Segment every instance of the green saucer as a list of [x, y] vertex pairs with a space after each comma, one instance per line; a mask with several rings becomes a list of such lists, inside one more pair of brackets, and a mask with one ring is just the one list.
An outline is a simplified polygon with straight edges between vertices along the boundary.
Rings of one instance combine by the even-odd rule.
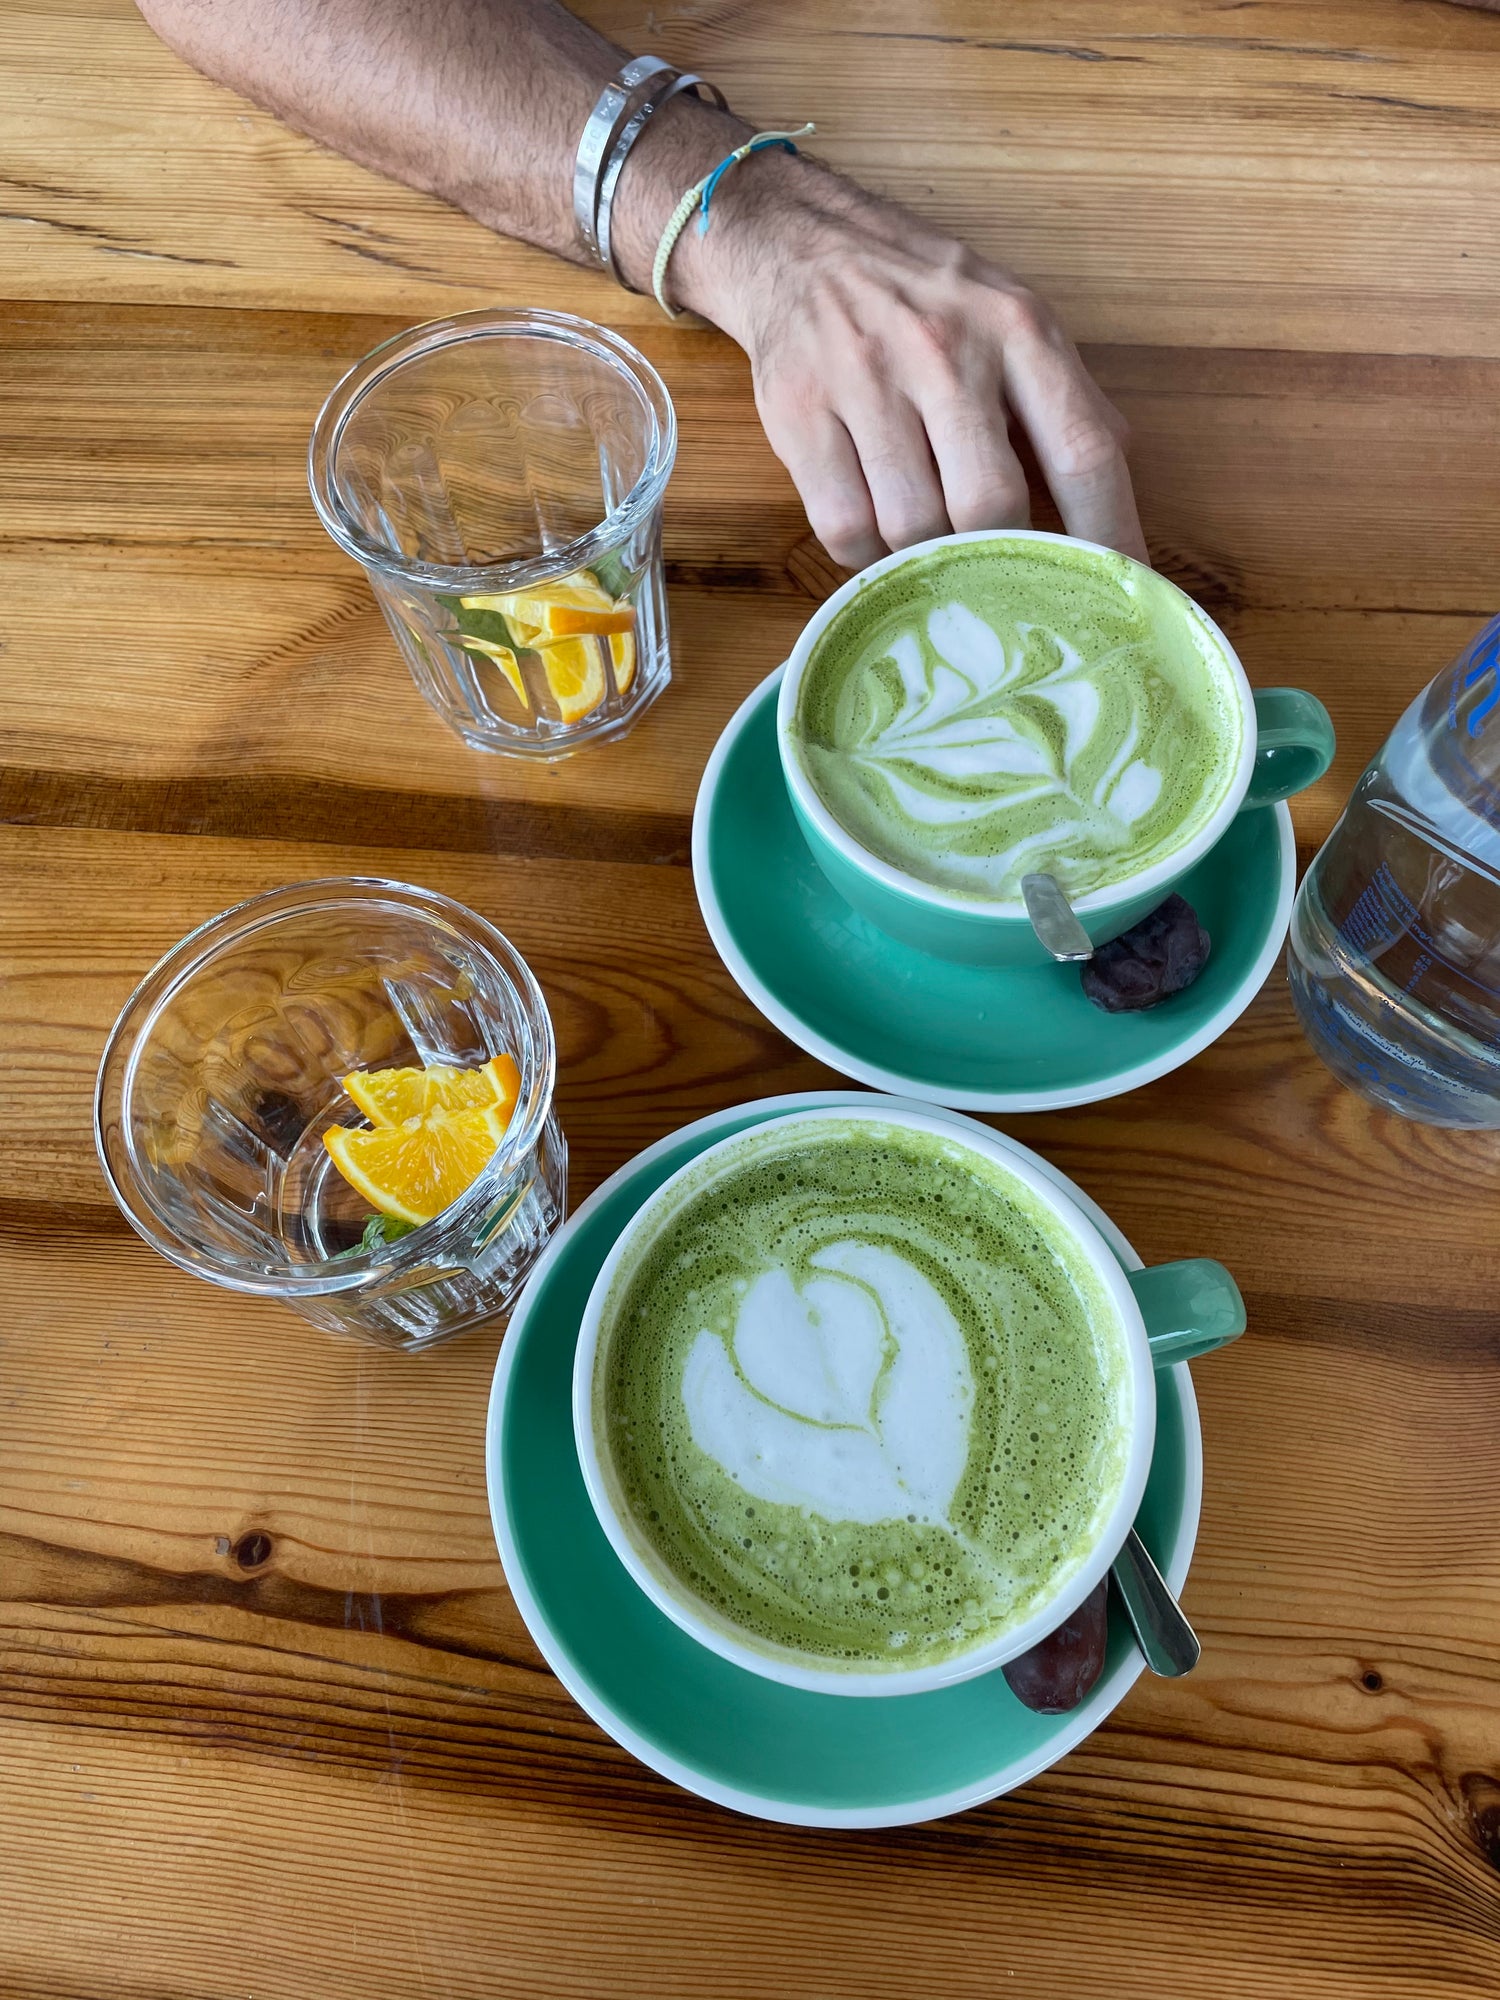
[[[813, 1826], [870, 1827], [917, 1822], [961, 1810], [1010, 1790], [1048, 1767], [1100, 1725], [1143, 1671], [1140, 1657], [1113, 1607], [1106, 1671], [1086, 1702], [1065, 1716], [1038, 1716], [1016, 1701], [999, 1671], [926, 1695], [855, 1698], [803, 1692], [753, 1675], [699, 1646], [651, 1604], [620, 1565], [594, 1515], [578, 1468], [571, 1416], [573, 1355], [583, 1307], [602, 1262], [631, 1215], [671, 1173], [719, 1138], [766, 1118], [814, 1107], [872, 1103], [869, 1094], [831, 1091], [762, 1100], [702, 1119], [646, 1150], [597, 1190], [557, 1235], [534, 1270], [505, 1336], [491, 1394], [486, 1446], [488, 1489], [495, 1532], [510, 1589], [533, 1637], [559, 1679], [600, 1726], [644, 1763], [693, 1792], [762, 1819]], [[1196, 1404], [1187, 1367], [1159, 1372], [1156, 1451], [1136, 1526], [1175, 1590], [1183, 1586], [1197, 1529], [1202, 1467]], [[1121, 1234], [1083, 1193], [1020, 1144], [987, 1132], [1050, 1176], [1087, 1212], [1128, 1269], [1141, 1264]]]
[[774, 726], [780, 669], [753, 692], [728, 724], [704, 770], [693, 822], [693, 871], [702, 913], [717, 950], [745, 995], [799, 1047], [868, 1085], [952, 1106], [995, 1111], [1041, 1110], [1097, 1101], [1131, 1090], [1176, 1069], [1219, 1037], [1250, 1003], [1279, 955], [1287, 933], [1295, 884], [1295, 854], [1290, 813], [1284, 804], [1243, 813], [1180, 886], [1213, 939], [1210, 960], [1194, 985], [1155, 1008], [1109, 1016], [1085, 999], [1076, 968], [988, 969], [933, 958], [890, 940], [841, 900], [815, 864], [791, 813], [778, 758]]

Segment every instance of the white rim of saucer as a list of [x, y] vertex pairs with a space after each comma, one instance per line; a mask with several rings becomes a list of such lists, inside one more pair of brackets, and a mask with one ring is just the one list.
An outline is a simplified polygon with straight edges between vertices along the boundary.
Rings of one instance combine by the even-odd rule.
[[[640, 1170], [691, 1136], [706, 1139], [750, 1109], [760, 1113], [886, 1103], [893, 1109], [946, 1110], [906, 1096], [872, 1097], [869, 1093], [833, 1090], [779, 1095], [731, 1107], [690, 1123], [644, 1149], [602, 1183], [558, 1231], [537, 1261], [509, 1322], [492, 1381], [485, 1435], [486, 1484], [493, 1530], [509, 1588], [529, 1632], [556, 1677], [583, 1710], [638, 1761], [693, 1794], [756, 1819], [781, 1824], [821, 1828], [870, 1829], [912, 1824], [961, 1812], [1007, 1794], [1047, 1770], [1102, 1725], [1146, 1669], [1135, 1647], [1033, 1755], [1011, 1760], [972, 1785], [887, 1808], [820, 1808], [791, 1803], [717, 1782], [661, 1750], [623, 1720], [577, 1668], [555, 1637], [526, 1579], [500, 1496], [499, 1439], [519, 1329], [524, 1326], [538, 1285], [587, 1218]], [[1177, 1533], [1162, 1569], [1174, 1594], [1181, 1595], [1195, 1548], [1203, 1491], [1202, 1435], [1188, 1364], [1173, 1367], [1184, 1411], [1184, 1492]], [[1036, 1167], [1074, 1200], [1132, 1271], [1144, 1264], [1122, 1231], [1092, 1199], [1050, 1163], [1018, 1141], [952, 1111], [955, 1127], [979, 1130]]]
[[[1277, 960], [1288, 933], [1296, 883], [1295, 839], [1289, 806], [1283, 801], [1273, 806], [1279, 839], [1280, 882], [1274, 919], [1253, 965], [1214, 1015], [1194, 1033], [1150, 1059], [1118, 1072], [1101, 1083], [1048, 1091], [982, 1091], [952, 1088], [915, 1074], [905, 1074], [863, 1061], [805, 1024], [766, 987], [737, 946], [718, 899], [709, 861], [708, 822], [711, 807], [727, 757], [756, 707], [774, 689], [785, 669], [785, 662], [747, 695], [725, 726], [705, 766], [695, 801], [691, 849], [692, 872], [701, 913], [713, 944], [738, 987], [767, 1018], [799, 1048], [870, 1087], [953, 1109], [1016, 1112], [1051, 1110], [1106, 1101], [1174, 1072], [1219, 1038], [1250, 1005]], [[1005, 978], [1005, 968], [995, 968], [995, 976]], [[809, 850], [808, 866], [818, 867]]]

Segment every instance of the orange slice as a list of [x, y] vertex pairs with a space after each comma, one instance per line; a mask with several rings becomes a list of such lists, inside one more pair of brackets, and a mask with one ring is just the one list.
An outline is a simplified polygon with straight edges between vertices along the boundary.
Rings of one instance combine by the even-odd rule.
[[563, 605], [548, 606], [542, 619], [538, 621], [540, 631], [544, 638], [568, 636], [581, 634], [604, 635], [632, 632], [634, 625], [634, 611], [632, 605], [611, 603], [599, 609]]
[[616, 689], [621, 696], [628, 692], [635, 678], [637, 661], [636, 641], [632, 632], [611, 633], [608, 643]]
[[500, 1107], [508, 1124], [517, 1102], [520, 1081], [517, 1065], [509, 1054], [502, 1054], [473, 1069], [441, 1065], [355, 1072], [343, 1078], [344, 1089], [362, 1113], [377, 1127], [394, 1126], [412, 1118], [489, 1106]]
[[357, 1129], [334, 1127], [324, 1133], [324, 1144], [337, 1170], [378, 1212], [417, 1225], [431, 1220], [461, 1195], [483, 1171], [504, 1138], [509, 1116], [497, 1105], [411, 1118], [397, 1125]]
[[512, 593], [463, 598], [465, 607], [500, 612], [523, 645], [545, 645], [560, 638], [630, 632], [634, 629], [635, 610], [628, 601], [612, 597], [589, 571], [580, 571], [570, 578]]
[[493, 662], [505, 676], [523, 706], [529, 709], [530, 701], [515, 651], [501, 643], [465, 637], [462, 642], [465, 650], [475, 653]]
[[606, 698], [608, 691], [600, 642], [591, 635], [560, 640], [535, 649], [561, 720], [573, 724], [591, 714]]

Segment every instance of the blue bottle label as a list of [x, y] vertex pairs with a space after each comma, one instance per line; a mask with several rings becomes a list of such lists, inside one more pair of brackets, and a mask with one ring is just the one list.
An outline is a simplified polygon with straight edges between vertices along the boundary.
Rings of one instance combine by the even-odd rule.
[[1500, 617], [1496, 617], [1479, 632], [1446, 676], [1437, 677], [1422, 708], [1422, 723], [1430, 743], [1433, 769], [1451, 791], [1491, 825], [1500, 829]]

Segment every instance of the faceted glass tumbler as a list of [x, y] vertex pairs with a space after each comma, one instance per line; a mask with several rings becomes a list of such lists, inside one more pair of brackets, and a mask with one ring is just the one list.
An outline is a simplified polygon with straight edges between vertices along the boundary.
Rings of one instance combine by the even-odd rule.
[[308, 458], [313, 503], [332, 538], [362, 565], [420, 692], [469, 744], [484, 749], [551, 760], [625, 731], [663, 690], [671, 675], [661, 554], [661, 504], [675, 456], [676, 420], [664, 384], [643, 357], [613, 333], [574, 316], [537, 310], [470, 312], [410, 329], [364, 357], [333, 390], [315, 424]]
[[[280, 888], [212, 918], [167, 954], [126, 1003], [103, 1052], [95, 1103], [96, 1143], [107, 1180], [126, 1217], [147, 1242], [184, 1269], [230, 1289], [281, 1299], [319, 1326], [398, 1348], [422, 1348], [506, 1311], [566, 1211], [566, 1147], [552, 1107], [556, 1057], [550, 1017], [527, 964], [495, 927], [447, 897], [395, 882], [350, 877]], [[519, 1098], [501, 1147], [471, 1187], [434, 1219], [404, 1236], [363, 1248], [371, 1205], [337, 1173], [322, 1141], [329, 1126], [365, 1123], [342, 1084], [352, 1070], [439, 1064], [468, 1067], [508, 1052], [519, 1066]]]

